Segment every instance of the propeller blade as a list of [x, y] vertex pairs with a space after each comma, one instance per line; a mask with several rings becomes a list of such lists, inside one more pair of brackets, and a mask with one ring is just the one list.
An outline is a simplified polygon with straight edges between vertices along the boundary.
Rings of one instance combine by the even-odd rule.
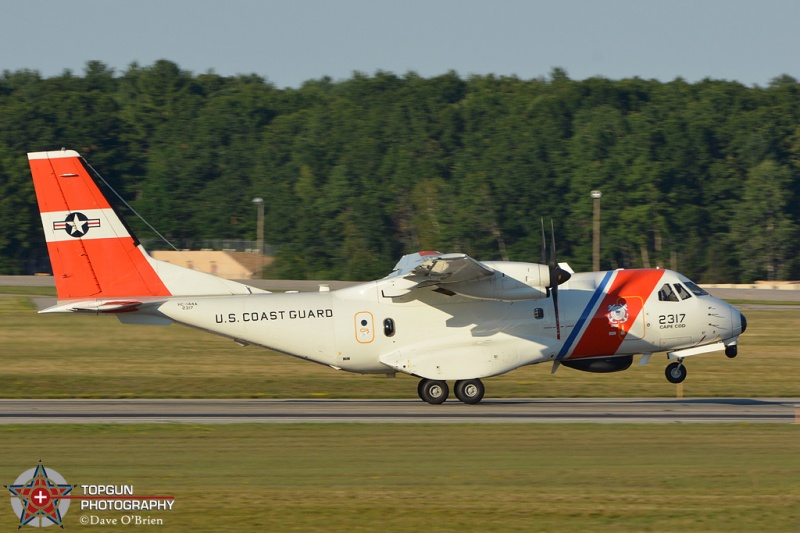
[[557, 335], [557, 339], [560, 340], [560, 323], [558, 301], [558, 285], [555, 285], [552, 289], [552, 294], [555, 313], [555, 318]]
[[564, 283], [571, 278], [571, 274], [567, 271], [561, 268], [558, 263], [557, 258], [554, 227], [552, 219], [551, 220], [551, 247], [550, 260], [546, 263], [549, 267], [550, 281], [550, 289]]
[[[558, 265], [555, 238], [554, 224], [551, 218], [551, 238], [550, 257], [547, 263], [549, 270], [550, 283], [547, 288], [552, 292], [557, 334], [557, 339], [560, 339], [560, 316], [558, 302], [558, 286], [570, 279], [571, 274]], [[544, 247], [544, 228], [542, 228], [543, 234], [543, 249]], [[544, 248], [542, 254], [544, 258]]]
[[546, 241], [544, 224], [543, 219], [540, 219], [541, 223], [541, 259], [540, 264], [547, 264], [546, 249]]
[[553, 301], [556, 326], [557, 339], [560, 340], [560, 316], [558, 302], [558, 271], [556, 252], [555, 237], [553, 220], [551, 218], [551, 238], [550, 255], [548, 263], [549, 270], [550, 284]]

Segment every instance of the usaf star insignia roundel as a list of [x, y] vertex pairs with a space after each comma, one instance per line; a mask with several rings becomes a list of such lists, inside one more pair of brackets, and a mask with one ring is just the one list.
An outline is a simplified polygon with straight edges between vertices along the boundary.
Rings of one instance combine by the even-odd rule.
[[100, 227], [100, 219], [89, 219], [87, 216], [80, 212], [72, 212], [67, 215], [64, 221], [53, 222], [53, 230], [64, 230], [71, 236], [77, 238], [83, 237], [88, 232], [90, 228], [96, 227]]

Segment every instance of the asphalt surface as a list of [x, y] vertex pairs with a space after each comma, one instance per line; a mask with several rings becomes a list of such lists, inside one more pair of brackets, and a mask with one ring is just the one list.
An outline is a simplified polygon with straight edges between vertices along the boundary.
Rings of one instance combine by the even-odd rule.
[[797, 423], [800, 416], [800, 398], [749, 399], [744, 398], [672, 399], [572, 399], [539, 398], [535, 399], [486, 399], [478, 405], [465, 405], [454, 399], [436, 407], [417, 400], [330, 400], [308, 399], [254, 400], [104, 400], [82, 399], [24, 400], [0, 400], [0, 424], [105, 423], [172, 423], [185, 424], [270, 423], [425, 423], [437, 424], [458, 423], [625, 423], [637, 424], [658, 423]]

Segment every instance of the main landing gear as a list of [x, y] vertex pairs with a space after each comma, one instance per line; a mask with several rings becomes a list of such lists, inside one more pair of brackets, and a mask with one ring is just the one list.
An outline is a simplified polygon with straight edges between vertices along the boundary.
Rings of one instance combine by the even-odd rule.
[[[445, 381], [438, 380], [422, 379], [418, 385], [418, 394], [421, 399], [431, 404], [441, 404], [447, 400], [449, 393], [449, 388]], [[480, 379], [456, 380], [454, 389], [457, 398], [462, 402], [468, 404], [477, 404], [483, 398], [485, 391], [485, 387]]]

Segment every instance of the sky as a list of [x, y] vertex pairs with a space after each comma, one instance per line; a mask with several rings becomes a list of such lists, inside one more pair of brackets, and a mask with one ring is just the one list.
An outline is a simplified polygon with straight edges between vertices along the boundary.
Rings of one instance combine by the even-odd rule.
[[122, 74], [134, 61], [143, 67], [165, 58], [196, 74], [212, 71], [220, 75], [257, 74], [278, 87], [300, 87], [303, 82], [328, 76], [336, 80], [349, 79], [355, 71], [373, 75], [378, 69], [401, 75], [411, 71], [428, 78], [453, 70], [465, 78], [471, 75], [517, 76], [522, 79], [547, 78], [554, 67], [563, 68], [573, 80], [601, 76], [614, 80], [631, 77], [669, 81], [680, 77], [692, 83], [705, 78], [732, 80], [748, 85], [767, 86], [772, 78], [785, 74], [800, 79], [800, 2], [793, 0], [279, 0], [4, 0], [0, 9], [0, 70], [36, 70], [46, 77], [59, 75], [66, 69], [81, 75], [88, 60], [98, 60]]

